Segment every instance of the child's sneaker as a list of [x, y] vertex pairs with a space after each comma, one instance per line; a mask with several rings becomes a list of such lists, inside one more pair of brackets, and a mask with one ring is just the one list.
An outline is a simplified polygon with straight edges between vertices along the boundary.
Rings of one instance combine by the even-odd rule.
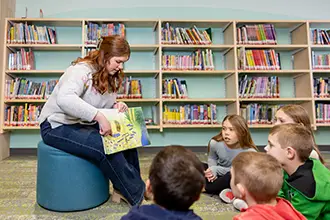
[[228, 203], [232, 203], [235, 199], [235, 198], [231, 190], [232, 189], [225, 189], [221, 191], [219, 195], [220, 198], [223, 202]]
[[233, 204], [234, 208], [235, 208], [240, 211], [242, 211], [242, 209], [247, 209], [248, 207], [247, 203], [244, 201], [240, 199], [234, 199]]

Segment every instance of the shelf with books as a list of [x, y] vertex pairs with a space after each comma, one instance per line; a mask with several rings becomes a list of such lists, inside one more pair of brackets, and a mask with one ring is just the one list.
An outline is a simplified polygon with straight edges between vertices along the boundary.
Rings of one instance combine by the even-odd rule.
[[288, 49], [292, 46], [297, 45], [308, 45], [307, 34], [308, 32], [307, 27], [307, 23], [304, 21], [252, 21], [236, 21], [236, 32], [237, 34], [236, 39], [238, 45], [243, 44], [247, 45], [251, 44], [256, 45], [260, 44], [269, 46], [272, 45], [279, 48]]
[[[161, 44], [164, 45], [179, 45], [177, 46], [196, 45], [234, 45], [234, 25], [232, 21], [214, 20], [165, 20], [161, 22]], [[181, 48], [179, 47], [173, 47], [176, 48]]]
[[42, 99], [5, 99], [4, 102], [7, 103], [44, 103], [48, 100]]

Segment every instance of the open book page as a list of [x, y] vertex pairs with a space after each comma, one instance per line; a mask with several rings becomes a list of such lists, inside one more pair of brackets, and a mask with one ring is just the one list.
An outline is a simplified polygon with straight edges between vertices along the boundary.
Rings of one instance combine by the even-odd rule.
[[103, 113], [110, 123], [112, 131], [112, 135], [106, 136], [102, 136], [105, 154], [111, 154], [115, 153], [129, 149], [150, 145], [150, 141], [147, 129], [146, 127], [144, 115], [141, 107], [133, 107], [135, 108], [130, 108], [125, 112], [120, 113], [117, 109], [99, 109], [99, 111]]

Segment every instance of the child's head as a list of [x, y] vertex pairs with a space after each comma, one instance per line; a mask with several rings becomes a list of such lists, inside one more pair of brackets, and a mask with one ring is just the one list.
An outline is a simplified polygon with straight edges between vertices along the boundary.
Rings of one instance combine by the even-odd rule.
[[308, 158], [313, 149], [314, 143], [312, 134], [309, 129], [304, 126], [300, 124], [283, 124], [281, 125], [277, 125], [272, 128], [268, 137], [268, 143], [265, 149], [268, 154], [276, 158], [283, 166], [287, 165], [293, 161], [301, 162], [305, 162]]
[[271, 156], [264, 153], [258, 152], [242, 152], [235, 157], [232, 163], [231, 172], [231, 183], [230, 181], [231, 188], [235, 197], [240, 198], [246, 201], [253, 201], [258, 204], [264, 204], [269, 202], [276, 198], [279, 191], [282, 186], [283, 180], [283, 175], [282, 168], [278, 161]]
[[307, 111], [302, 106], [293, 104], [289, 104], [291, 105], [287, 105], [283, 106], [276, 111], [275, 118], [275, 125], [281, 124], [294, 123], [300, 123], [307, 127], [311, 127], [311, 122]]
[[181, 146], [168, 146], [159, 152], [153, 160], [149, 172], [149, 178], [146, 184], [148, 192], [153, 194], [153, 196], [155, 203], [169, 210], [187, 211], [193, 203], [199, 199], [202, 189], [205, 185], [204, 168], [201, 162], [193, 152]]
[[228, 115], [223, 119], [221, 132], [217, 135], [212, 138], [213, 139], [219, 142], [219, 141], [223, 141], [229, 146], [233, 146], [238, 144], [243, 148], [253, 148], [257, 149], [252, 139], [249, 131], [248, 126], [245, 120], [242, 116], [233, 114], [234, 115]]
[[[305, 108], [299, 105], [291, 104], [288, 105], [282, 106], [282, 107], [278, 109], [275, 115], [275, 125], [291, 123], [295, 123], [304, 125], [313, 135], [310, 118], [307, 111], [306, 112]], [[314, 149], [317, 153], [320, 160], [323, 164], [325, 162], [316, 144], [315, 145], [314, 135], [313, 137], [314, 145]]]

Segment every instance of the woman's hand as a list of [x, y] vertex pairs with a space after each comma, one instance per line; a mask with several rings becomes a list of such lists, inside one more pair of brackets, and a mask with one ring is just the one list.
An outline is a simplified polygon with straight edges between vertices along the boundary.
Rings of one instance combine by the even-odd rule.
[[94, 118], [94, 120], [95, 120], [99, 123], [100, 129], [100, 134], [104, 136], [112, 135], [112, 131], [111, 126], [109, 122], [105, 116], [104, 116], [99, 110]]
[[115, 104], [114, 103], [113, 108], [120, 110], [118, 111], [120, 112], [126, 112], [128, 110], [128, 106], [123, 102], [119, 102]]

